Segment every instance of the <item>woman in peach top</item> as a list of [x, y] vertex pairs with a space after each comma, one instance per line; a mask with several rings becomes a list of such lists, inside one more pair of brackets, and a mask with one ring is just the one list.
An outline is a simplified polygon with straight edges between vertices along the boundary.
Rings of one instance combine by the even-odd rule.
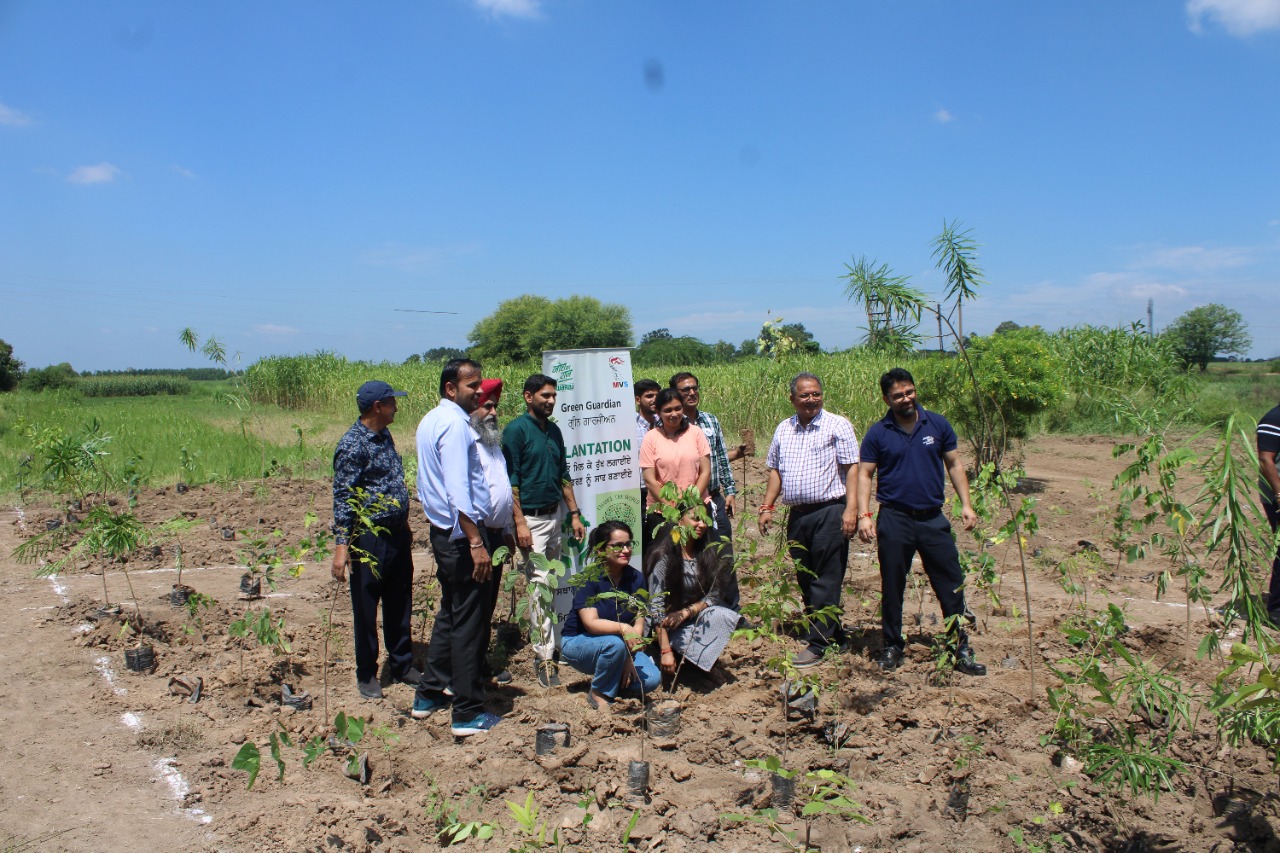
[[684, 414], [683, 402], [676, 389], [666, 388], [659, 393], [656, 403], [661, 425], [647, 433], [640, 449], [640, 463], [648, 497], [648, 506], [652, 507], [657, 503], [662, 484], [673, 481], [682, 491], [695, 485], [705, 502], [711, 499], [708, 490], [711, 472], [710, 447], [702, 430], [691, 426]]

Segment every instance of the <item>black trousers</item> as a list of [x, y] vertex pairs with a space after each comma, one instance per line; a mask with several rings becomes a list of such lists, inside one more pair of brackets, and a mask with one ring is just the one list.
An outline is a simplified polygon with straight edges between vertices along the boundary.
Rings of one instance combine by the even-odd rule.
[[[417, 689], [418, 696], [440, 700], [444, 689], [449, 686], [453, 693], [453, 722], [467, 722], [484, 711], [485, 688], [482, 672], [487, 648], [495, 599], [493, 588], [499, 581], [492, 577], [484, 583], [476, 582], [472, 576], [474, 565], [468, 540], [464, 537], [450, 539], [450, 531], [431, 526], [431, 544], [437, 567], [437, 576], [441, 589], [440, 605], [432, 630], [423, 677]], [[489, 547], [487, 532], [482, 527], [480, 532]]]
[[[844, 501], [810, 507], [792, 507], [788, 518], [787, 537], [798, 545], [789, 551], [795, 562], [809, 571], [798, 571], [798, 579], [806, 614], [830, 606], [841, 607], [842, 588], [847, 567], [848, 541], [843, 533], [841, 520], [845, 507]], [[829, 620], [813, 619], [805, 636], [810, 649], [820, 654], [830, 645], [837, 645], [845, 639], [839, 615]]]
[[[402, 523], [380, 535], [366, 533], [354, 539], [349, 581], [353, 612], [356, 677], [361, 683], [376, 677], [379, 651], [377, 620], [378, 605], [381, 600], [383, 614], [382, 631], [387, 653], [388, 667], [393, 676], [403, 675], [412, 665], [411, 625], [413, 566], [411, 554], [412, 540], [408, 526]], [[373, 564], [360, 557], [357, 548], [368, 552]], [[374, 563], [380, 577], [374, 576]]]
[[[1280, 611], [1280, 550], [1279, 548], [1273, 562], [1270, 579], [1268, 601], [1267, 605], [1269, 613], [1276, 614]], [[1267, 515], [1273, 534], [1280, 525], [1280, 514], [1275, 507], [1264, 500], [1263, 505]]]
[[[906, 582], [913, 556], [918, 553], [933, 590], [940, 603], [944, 618], [955, 616], [963, 617], [966, 611], [963, 586], [965, 581], [949, 520], [942, 511], [925, 518], [917, 518], [893, 508], [881, 506], [876, 524], [882, 591], [881, 609], [883, 642], [885, 647], [906, 648], [902, 631], [902, 613]], [[959, 644], [963, 645], [968, 642], [964, 631], [957, 626]]]
[[713, 515], [715, 523], [712, 541], [719, 541], [721, 545], [721, 557], [727, 566], [726, 579], [722, 592], [725, 606], [737, 611], [740, 604], [740, 590], [736, 571], [733, 561], [734, 553], [732, 543], [732, 520], [728, 517], [725, 499], [720, 491], [711, 492]]

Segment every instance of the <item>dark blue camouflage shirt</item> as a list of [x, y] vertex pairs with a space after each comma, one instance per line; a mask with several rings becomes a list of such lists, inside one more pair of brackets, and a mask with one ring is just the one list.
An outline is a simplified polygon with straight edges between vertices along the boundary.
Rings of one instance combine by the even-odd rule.
[[385, 525], [391, 522], [400, 524], [408, 517], [409, 497], [404, 477], [403, 465], [389, 430], [384, 429], [376, 434], [358, 419], [339, 441], [334, 456], [333, 494], [334, 498], [334, 521], [332, 529], [337, 544], [344, 544], [349, 540], [355, 520], [354, 514], [346, 501], [358, 487], [368, 494], [364, 506], [370, 506], [380, 494], [399, 503], [372, 517], [372, 521]]

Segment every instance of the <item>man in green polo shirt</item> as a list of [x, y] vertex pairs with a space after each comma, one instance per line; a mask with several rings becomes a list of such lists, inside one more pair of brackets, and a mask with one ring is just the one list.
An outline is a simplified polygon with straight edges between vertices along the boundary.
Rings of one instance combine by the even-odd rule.
[[[515, 534], [524, 573], [531, 584], [546, 584], [548, 575], [531, 563], [530, 554], [536, 552], [553, 561], [561, 556], [561, 533], [566, 508], [569, 513], [573, 538], [579, 540], [585, 535], [568, 470], [564, 441], [560, 429], [550, 418], [556, 407], [557, 380], [544, 374], [534, 374], [526, 380], [523, 393], [527, 412], [510, 422], [503, 431], [502, 444], [512, 487]], [[530, 597], [530, 619], [534, 629], [533, 644], [538, 681], [546, 689], [560, 684], [554, 657], [558, 628], [551, 612], [543, 608], [535, 596]]]

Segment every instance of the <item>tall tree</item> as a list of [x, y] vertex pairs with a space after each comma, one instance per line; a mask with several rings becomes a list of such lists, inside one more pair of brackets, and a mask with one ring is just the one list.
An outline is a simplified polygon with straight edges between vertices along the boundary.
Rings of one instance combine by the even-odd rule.
[[1245, 355], [1253, 344], [1242, 314], [1221, 304], [1213, 303], [1192, 309], [1178, 317], [1162, 334], [1172, 340], [1176, 354], [1185, 366], [1197, 365], [1202, 372], [1206, 370], [1208, 362], [1218, 355], [1226, 354]]
[[545, 350], [597, 347], [629, 346], [632, 338], [630, 315], [627, 307], [616, 304], [604, 304], [589, 296], [573, 296], [553, 301], [540, 296], [527, 294], [500, 303], [494, 312], [477, 323], [469, 337], [472, 344], [470, 354], [479, 360], [500, 363], [524, 361], [538, 357]]
[[11, 345], [0, 339], [0, 393], [14, 390], [22, 376], [23, 368], [23, 362], [13, 357], [13, 349]]

